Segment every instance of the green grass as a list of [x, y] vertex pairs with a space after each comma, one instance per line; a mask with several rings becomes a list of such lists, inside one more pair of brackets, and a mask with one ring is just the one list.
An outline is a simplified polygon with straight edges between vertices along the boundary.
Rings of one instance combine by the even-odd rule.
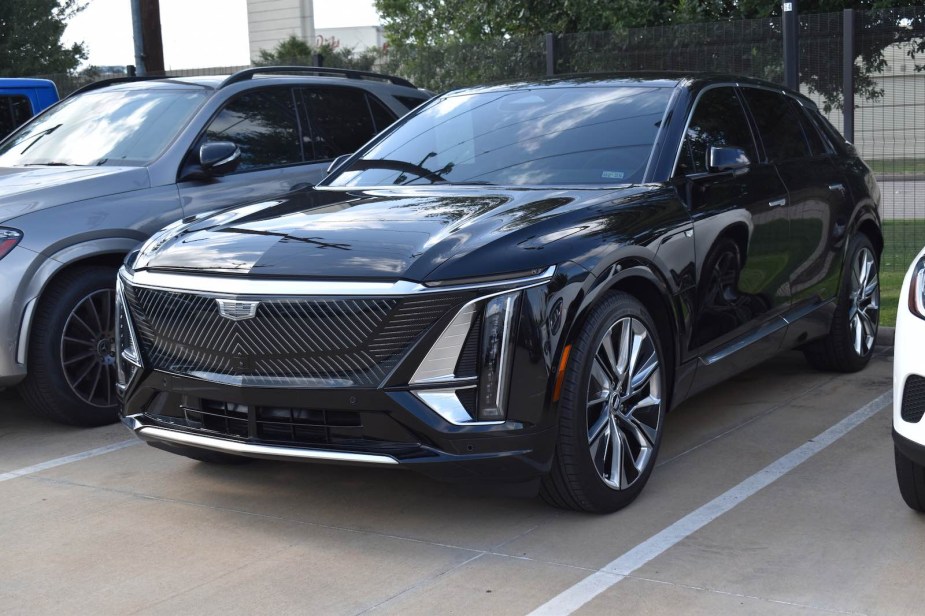
[[925, 174], [925, 158], [917, 158], [915, 159], [873, 159], [865, 161], [876, 174], [899, 175], [905, 174], [918, 175]]
[[901, 286], [906, 272], [912, 261], [925, 244], [925, 220], [893, 220], [883, 222], [884, 250], [881, 259], [880, 275], [881, 291], [881, 325], [894, 327]]

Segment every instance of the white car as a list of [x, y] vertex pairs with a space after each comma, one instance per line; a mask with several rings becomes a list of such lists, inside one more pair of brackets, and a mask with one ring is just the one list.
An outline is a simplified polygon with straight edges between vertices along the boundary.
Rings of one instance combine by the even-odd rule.
[[925, 248], [916, 258], [905, 277], [902, 288], [897, 316], [894, 355], [894, 374], [893, 431], [896, 472], [901, 494], [908, 506], [917, 511], [925, 512], [925, 407], [925, 362], [921, 351], [925, 346]]

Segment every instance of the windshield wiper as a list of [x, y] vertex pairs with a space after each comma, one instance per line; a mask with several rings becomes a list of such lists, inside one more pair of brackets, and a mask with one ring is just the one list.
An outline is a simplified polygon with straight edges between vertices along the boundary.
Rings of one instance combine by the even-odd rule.
[[77, 164], [55, 161], [47, 161], [49, 162], [33, 163], [27, 163], [22, 166], [82, 166]]
[[451, 171], [453, 167], [436, 170], [431, 170], [416, 164], [404, 161], [381, 159], [362, 159], [353, 163], [346, 171], [354, 170], [383, 169], [398, 171], [402, 174], [406, 173], [410, 173], [422, 179], [428, 180], [432, 183], [443, 182], [447, 182], [446, 178], [441, 174]]

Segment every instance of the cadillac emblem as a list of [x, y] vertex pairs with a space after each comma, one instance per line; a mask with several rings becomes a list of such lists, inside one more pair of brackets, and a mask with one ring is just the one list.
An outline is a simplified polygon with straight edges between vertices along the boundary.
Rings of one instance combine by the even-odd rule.
[[257, 309], [260, 303], [259, 301], [245, 301], [222, 299], [216, 299], [219, 309], [219, 314], [223, 317], [235, 321], [239, 321], [253, 318], [256, 314]]

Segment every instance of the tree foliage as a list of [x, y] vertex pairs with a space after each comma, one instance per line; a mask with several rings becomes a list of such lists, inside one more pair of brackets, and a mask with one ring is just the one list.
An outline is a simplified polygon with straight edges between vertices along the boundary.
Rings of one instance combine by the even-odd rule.
[[344, 47], [334, 48], [326, 43], [318, 47], [313, 47], [301, 39], [293, 35], [277, 44], [273, 51], [261, 50], [255, 64], [259, 66], [278, 65], [314, 65], [316, 54], [321, 54], [323, 66], [369, 71], [379, 59], [379, 51], [374, 48], [369, 48], [358, 53], [352, 49]]
[[72, 72], [88, 55], [83, 43], [65, 47], [61, 40], [68, 20], [86, 6], [81, 0], [2, 0], [0, 4], [0, 76], [12, 77]]
[[[557, 37], [557, 73], [630, 70], [703, 70], [739, 73], [779, 81], [783, 78], [780, 0], [375, 0], [390, 44], [388, 70], [410, 77], [419, 85], [437, 90], [488, 81], [544, 75], [545, 71], [545, 33], [553, 33]], [[919, 10], [900, 26], [892, 12], [876, 10], [909, 6], [903, 0], [799, 0], [799, 14], [838, 13], [847, 7], [869, 12], [859, 19], [856, 34], [857, 61], [855, 70], [856, 92], [869, 99], [882, 94], [874, 77], [886, 67], [884, 50], [895, 43], [907, 43], [906, 52], [913, 57], [925, 51], [925, 19]], [[801, 81], [823, 97], [825, 107], [841, 106], [841, 15], [825, 23], [823, 31], [810, 31], [803, 35], [804, 49], [823, 50], [806, 54], [801, 65]]]

